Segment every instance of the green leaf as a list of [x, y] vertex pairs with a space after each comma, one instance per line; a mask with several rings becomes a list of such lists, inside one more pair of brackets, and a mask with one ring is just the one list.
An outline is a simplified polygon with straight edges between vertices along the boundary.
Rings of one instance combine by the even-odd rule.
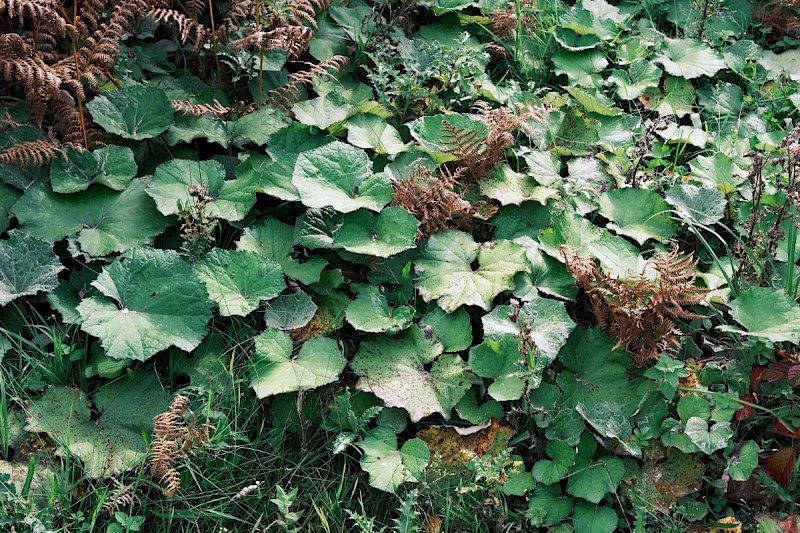
[[[153, 373], [137, 372], [128, 374], [120, 379], [104, 386], [95, 394], [91, 403], [84, 392], [69, 387], [52, 386], [41, 396], [30, 399], [28, 424], [25, 429], [32, 432], [46, 432], [54, 440], [83, 461], [85, 475], [92, 479], [118, 475], [141, 464], [147, 456], [148, 445], [144, 435], [151, 435], [153, 428], [153, 417], [167, 410], [170, 397]], [[90, 410], [91, 404], [101, 416], [95, 418]]]
[[517, 152], [521, 155], [528, 166], [528, 174], [536, 180], [540, 184], [547, 186], [554, 185], [560, 183], [563, 179], [561, 175], [562, 164], [558, 156], [550, 151], [533, 151], [521, 149]]
[[699, 449], [704, 453], [709, 455], [720, 449], [724, 449], [733, 437], [733, 433], [729, 423], [716, 423], [709, 428], [708, 422], [698, 417], [690, 417], [686, 423], [684, 432]]
[[605, 116], [615, 116], [622, 113], [622, 109], [614, 107], [614, 101], [598, 92], [591, 94], [576, 87], [566, 87], [565, 89], [584, 109], [588, 113], [594, 113]]
[[393, 197], [393, 188], [387, 175], [383, 173], [371, 174], [372, 164], [364, 151], [346, 143], [336, 141], [324, 146], [304, 152], [298, 157], [293, 174], [292, 183], [297, 189], [303, 204], [312, 208], [321, 208], [330, 206], [342, 213], [348, 213], [363, 208], [379, 212]]
[[188, 353], [198, 346], [207, 332], [206, 326], [212, 315], [207, 304], [209, 294], [190, 266], [173, 251], [150, 249], [135, 249], [105, 268], [91, 284], [103, 294], [84, 299], [77, 309], [83, 320], [81, 327], [86, 332], [99, 338], [108, 356], [118, 359], [131, 358], [142, 362], [161, 350], [174, 345]]
[[596, 504], [600, 502], [606, 495], [615, 491], [625, 472], [625, 468], [621, 459], [614, 456], [606, 456], [601, 459], [593, 462], [584, 468], [580, 468], [571, 474], [568, 480], [566, 491], [574, 496], [582, 498]]
[[584, 218], [572, 213], [564, 212], [552, 218], [551, 226], [546, 229], [539, 231], [539, 237], [540, 249], [552, 257], [563, 263], [564, 258], [560, 250], [561, 245], [566, 245], [576, 248], [579, 255], [586, 255], [589, 251], [589, 243], [602, 237], [605, 232]]
[[[385, 402], [386, 406], [405, 408], [409, 413], [410, 419], [415, 422], [437, 411], [448, 419], [452, 407], [459, 401], [470, 386], [466, 371], [466, 366], [460, 357], [452, 355], [440, 355], [442, 348], [441, 344], [431, 344], [417, 327], [411, 327], [400, 339], [387, 336], [370, 336], [362, 342], [356, 355], [350, 363], [350, 367], [359, 377], [357, 388], [374, 394]], [[433, 362], [429, 372], [423, 366]]]
[[206, 286], [210, 299], [218, 305], [222, 316], [245, 316], [256, 309], [262, 301], [271, 299], [279, 295], [285, 287], [282, 273], [279, 264], [257, 253], [243, 250], [233, 251], [214, 248], [195, 264], [195, 268], [200, 278]]
[[677, 411], [680, 418], [684, 423], [690, 418], [697, 417], [707, 421], [709, 420], [711, 413], [710, 403], [705, 399], [694, 394], [687, 394], [679, 399], [677, 406]]
[[447, 313], [436, 305], [427, 311], [420, 321], [420, 326], [425, 330], [430, 327], [434, 341], [442, 343], [445, 352], [455, 352], [468, 349], [472, 343], [472, 329], [469, 315], [465, 309], [461, 308], [451, 313]]
[[[360, 461], [361, 468], [369, 474], [369, 485], [378, 489], [392, 493], [396, 492], [400, 485], [408, 481], [416, 481], [410, 470], [404, 465], [402, 452], [397, 450], [397, 442], [395, 434], [386, 428], [377, 428], [369, 433], [358, 445], [362, 449], [363, 455]], [[415, 443], [406, 452], [407, 457], [411, 460], [416, 468], [424, 459], [422, 449]]]
[[731, 458], [728, 464], [728, 469], [731, 479], [738, 481], [747, 481], [750, 477], [757, 466], [759, 461], [759, 446], [753, 441], [747, 440], [741, 447], [734, 457]]
[[411, 324], [414, 313], [413, 307], [405, 306], [399, 307], [393, 310], [390, 309], [385, 297], [377, 288], [367, 286], [347, 308], [346, 313], [346, 319], [356, 330], [374, 333], [395, 333], [404, 329]]
[[617, 97], [627, 100], [633, 100], [643, 95], [647, 88], [651, 88], [658, 87], [662, 73], [660, 69], [652, 63], [646, 60], [637, 60], [628, 66], [628, 71], [618, 70], [613, 70], [607, 81], [616, 86]]
[[800, 68], [800, 50], [792, 49], [777, 54], [770, 50], [764, 50], [760, 55], [757, 61], [767, 71], [769, 79], [777, 79], [783, 74], [787, 74], [791, 81], [800, 82], [800, 74], [797, 73]]
[[308, 126], [313, 126], [323, 130], [329, 129], [333, 126], [343, 122], [356, 110], [355, 106], [349, 103], [338, 93], [331, 93], [299, 102], [293, 106], [292, 110], [297, 120], [301, 123]]
[[173, 159], [158, 166], [146, 190], [156, 203], [158, 209], [163, 215], [178, 214], [184, 208], [197, 209], [198, 197], [190, 193], [192, 187], [199, 188], [202, 195], [210, 197], [211, 201], [206, 204], [207, 215], [231, 221], [242, 220], [255, 203], [256, 181], [241, 178], [225, 181], [225, 170], [221, 163], [215, 160], [200, 161], [184, 159]]
[[509, 401], [519, 399], [522, 395], [525, 384], [524, 375], [524, 367], [518, 361], [520, 357], [520, 340], [513, 335], [505, 334], [497, 340], [487, 339], [471, 349], [468, 363], [471, 370], [478, 376], [494, 380], [488, 389], [488, 394], [498, 401]]
[[504, 411], [502, 405], [493, 399], [488, 399], [478, 406], [478, 389], [475, 387], [469, 389], [459, 402], [454, 407], [460, 417], [474, 425], [481, 425], [489, 422], [492, 418], [501, 419], [504, 415]]
[[573, 447], [561, 441], [553, 440], [547, 441], [546, 450], [548, 455], [553, 460], [540, 460], [532, 467], [532, 473], [538, 482], [550, 485], [557, 483], [566, 477], [570, 469], [575, 463], [575, 451]]
[[739, 187], [746, 179], [746, 173], [733, 163], [730, 157], [720, 152], [716, 152], [713, 156], [709, 157], [703, 156], [698, 156], [689, 162], [692, 178], [700, 182], [707, 187], [715, 187], [721, 191], [724, 195], [729, 195], [737, 191]]
[[481, 193], [498, 201], [503, 205], [519, 205], [526, 201], [536, 201], [544, 205], [551, 199], [558, 197], [558, 191], [552, 188], [539, 186], [535, 179], [525, 174], [514, 171], [509, 165], [504, 164], [494, 168], [480, 181], [479, 186]]
[[160, 88], [131, 85], [96, 97], [86, 104], [95, 122], [104, 128], [107, 132], [115, 134], [127, 139], [141, 140], [157, 136], [167, 130], [173, 123], [174, 110], [165, 92]]
[[268, 327], [276, 328], [282, 330], [292, 330], [305, 326], [314, 316], [317, 311], [318, 307], [312, 300], [310, 296], [304, 292], [298, 290], [298, 292], [286, 295], [282, 295], [268, 302], [264, 307], [264, 318]]
[[33, 295], [41, 291], [51, 291], [58, 285], [57, 274], [64, 269], [56, 255], [53, 251], [52, 246], [18, 230], [10, 230], [8, 239], [0, 241], [0, 306], [4, 306], [20, 296]]
[[657, 130], [657, 134], [667, 141], [671, 144], [689, 144], [699, 148], [705, 148], [708, 142], [708, 133], [704, 130], [696, 127], [684, 125], [678, 125], [675, 123], [670, 123], [665, 129]]
[[[654, 109], [663, 117], [674, 115], [681, 118], [695, 111], [695, 89], [691, 82], [681, 77], [667, 75], [663, 84], [663, 96], [655, 94], [646, 106], [649, 109]], [[656, 91], [648, 91], [649, 95]]]
[[648, 263], [640, 254], [638, 249], [623, 237], [607, 237], [595, 241], [589, 244], [589, 251], [591, 255], [598, 259], [604, 271], [614, 278], [629, 279], [643, 273], [646, 275], [645, 269]]
[[[43, 186], [35, 185], [30, 187], [13, 209], [24, 230], [48, 242], [54, 242], [68, 236], [77, 234], [81, 249], [92, 256], [99, 257], [115, 252], [122, 252], [147, 243], [162, 231], [168, 222], [156, 209], [152, 201], [145, 192], [146, 181], [136, 180], [123, 192], [115, 192], [104, 187], [96, 186], [81, 192], [68, 195], [60, 195], [51, 192]], [[48, 216], [41, 215], [48, 212]]]
[[720, 70], [726, 68], [722, 55], [698, 39], [673, 39], [667, 38], [661, 53], [656, 61], [660, 63], [669, 74], [687, 79], [693, 79], [704, 75], [710, 77], [715, 75]]
[[559, 75], [564, 74], [567, 76], [571, 85], [591, 87], [596, 86], [592, 75], [601, 71], [608, 65], [608, 61], [603, 54], [603, 53], [597, 50], [589, 50], [574, 52], [560, 50], [551, 57], [555, 67], [554, 72]]
[[15, 188], [0, 182], [0, 233], [5, 232], [9, 225], [10, 221], [9, 216], [13, 205], [15, 204], [22, 194], [19, 190]]
[[399, 132], [384, 119], [376, 115], [367, 113], [361, 113], [348, 119], [346, 125], [348, 130], [347, 141], [354, 146], [365, 149], [372, 149], [379, 154], [392, 156], [407, 150], [407, 146], [402, 141]]
[[641, 189], [625, 188], [627, 189], [617, 189], [603, 193], [598, 200], [600, 214], [610, 220], [608, 227], [620, 234], [633, 238], [642, 245], [650, 238], [665, 243], [675, 234], [676, 230], [668, 214], [669, 206], [659, 195], [652, 191]]
[[[521, 246], [506, 240], [497, 240], [479, 246], [468, 233], [452, 230], [432, 236], [424, 248], [422, 257], [414, 263], [418, 279], [418, 287], [420, 294], [425, 301], [438, 300], [439, 307], [450, 313], [463, 305], [475, 305], [488, 310], [494, 297], [505, 290], [510, 290], [514, 288], [512, 279], [515, 273], [529, 270], [526, 264], [525, 251]], [[477, 258], [478, 266], [475, 270], [471, 265]]]
[[580, 415], [573, 409], [561, 409], [555, 416], [550, 418], [545, 434], [546, 438], [551, 441], [562, 441], [570, 446], [577, 446], [585, 429], [585, 424]]
[[404, 251], [415, 247], [419, 221], [404, 208], [400, 206], [394, 206], [383, 209], [377, 215], [363, 209], [344, 215], [341, 225], [334, 234], [333, 247], [340, 247], [353, 253], [378, 257], [390, 257]]
[[618, 517], [614, 509], [606, 506], [598, 506], [585, 502], [578, 501], [575, 506], [572, 523], [575, 529], [575, 533], [612, 533], [617, 530]]
[[546, 363], [552, 362], [566, 342], [575, 325], [567, 313], [564, 303], [556, 300], [537, 297], [533, 297], [522, 306], [518, 321], [523, 322], [530, 328], [529, 338], [535, 344], [537, 356], [543, 356]]
[[275, 219], [267, 217], [246, 228], [236, 245], [239, 250], [255, 251], [280, 264], [282, 270], [285, 275], [307, 285], [319, 281], [320, 275], [327, 263], [323, 258], [316, 256], [303, 263], [294, 257], [294, 228]]
[[224, 333], [212, 331], [192, 353], [188, 358], [184, 353], [170, 355], [170, 371], [173, 375], [184, 374], [188, 376], [192, 388], [206, 394], [215, 394], [228, 392], [232, 385], [229, 370], [229, 366], [232, 356], [232, 351], [225, 345]]
[[679, 184], [670, 188], [666, 193], [665, 200], [676, 209], [678, 215], [685, 221], [691, 224], [709, 226], [719, 222], [724, 216], [726, 200], [722, 192], [716, 188], [702, 188], [689, 184]]
[[239, 117], [237, 120], [228, 123], [230, 131], [230, 138], [232, 143], [239, 147], [249, 143], [253, 143], [257, 145], [263, 145], [267, 143], [271, 135], [292, 123], [291, 118], [281, 111], [271, 106], [263, 106], [255, 111]]
[[403, 463], [407, 468], [412, 476], [417, 480], [421, 480], [424, 473], [424, 469], [431, 463], [431, 455], [427, 445], [424, 441], [418, 438], [413, 438], [404, 443], [400, 450], [401, 458]]
[[58, 193], [72, 193], [84, 190], [94, 183], [101, 184], [118, 191], [124, 190], [137, 173], [137, 166], [134, 159], [133, 151], [127, 147], [111, 145], [93, 151], [83, 150], [66, 150], [67, 159], [58, 156], [50, 166], [50, 177], [53, 190]]
[[298, 353], [293, 355], [292, 341], [288, 334], [271, 327], [255, 338], [255, 352], [251, 362], [251, 386], [259, 398], [287, 392], [316, 388], [337, 380], [346, 363], [340, 347], [335, 340], [320, 336], [311, 339], [303, 343]]
[[736, 333], [743, 335], [762, 338], [774, 343], [781, 342], [789, 342], [796, 343], [800, 342], [800, 307], [786, 295], [785, 291], [777, 289], [762, 287], [757, 287], [748, 290], [728, 304], [731, 315], [736, 321], [743, 326], [744, 330], [731, 325], [717, 326], [720, 331]]
[[296, 201], [300, 199], [300, 195], [291, 181], [297, 158], [300, 153], [319, 147], [334, 139], [320, 133], [312, 133], [309, 127], [298, 123], [294, 123], [269, 136], [267, 151], [269, 157], [258, 152], [251, 151], [240, 155], [241, 162], [235, 169], [237, 178], [250, 182], [253, 181], [257, 183], [256, 191], [287, 201]]
[[[630, 379], [627, 374], [631, 366], [630, 357], [622, 350], [614, 349], [614, 341], [602, 334], [598, 328], [588, 330], [576, 329], [558, 355], [565, 368], [557, 377], [557, 382], [563, 392], [563, 406], [573, 408], [601, 435], [624, 442], [632, 433], [632, 420], [649, 385], [648, 381], [642, 378]], [[628, 452], [638, 455], [636, 450], [632, 449]]]
[[447, 144], [448, 134], [445, 128], [445, 121], [458, 130], [465, 130], [479, 139], [486, 138], [489, 132], [485, 123], [468, 115], [454, 113], [454, 114], [427, 116], [419, 118], [408, 124], [411, 135], [421, 145], [424, 150], [432, 155], [436, 161], [440, 163], [457, 159], [454, 155], [447, 153], [453, 146]]
[[561, 496], [561, 488], [557, 485], [553, 485], [549, 486], [540, 484], [534, 490], [530, 498], [525, 515], [531, 522], [534, 527], [548, 527], [559, 523], [570, 515], [573, 507], [572, 499], [567, 497]]
[[538, 243], [527, 237], [519, 237], [513, 241], [526, 248], [526, 256], [531, 266], [530, 273], [523, 272], [516, 274], [514, 280], [515, 286], [514, 295], [525, 301], [531, 301], [535, 296], [546, 295], [567, 300], [573, 300], [577, 294], [577, 288], [574, 277], [567, 271], [564, 264], [541, 252]]

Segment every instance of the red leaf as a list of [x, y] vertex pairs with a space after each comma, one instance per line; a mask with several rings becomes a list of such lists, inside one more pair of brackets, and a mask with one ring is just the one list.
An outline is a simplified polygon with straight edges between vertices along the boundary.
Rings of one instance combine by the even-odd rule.
[[751, 372], [750, 379], [750, 385], [752, 392], [756, 393], [759, 392], [760, 385], [762, 378], [764, 368], [760, 366], [754, 366]]
[[762, 377], [766, 380], [772, 383], [776, 383], [780, 381], [784, 381], [788, 380], [788, 371], [796, 364], [786, 361], [782, 361], [780, 362], [774, 363], [764, 371]]
[[785, 487], [788, 487], [791, 481], [797, 454], [796, 448], [792, 447], [785, 447], [776, 451], [768, 453], [765, 462], [765, 469], [774, 480]]
[[[743, 405], [740, 409], [736, 411], [735, 416], [736, 420], [744, 420], [748, 418], [754, 414], [754, 408], [748, 405]], [[757, 404], [757, 397], [755, 393], [751, 393], [738, 398], [742, 401], [745, 401], [751, 403]]]
[[781, 419], [776, 419], [773, 427], [773, 431], [778, 434], [781, 435], [798, 439], [800, 439], [800, 428], [794, 431], [792, 431]]

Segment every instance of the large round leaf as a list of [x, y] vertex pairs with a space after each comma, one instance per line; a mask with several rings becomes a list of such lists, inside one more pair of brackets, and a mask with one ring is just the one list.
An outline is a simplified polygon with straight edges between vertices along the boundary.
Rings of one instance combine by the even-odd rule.
[[85, 475], [90, 478], [97, 478], [118, 475], [140, 464], [147, 457], [148, 445], [143, 435], [149, 435], [153, 428], [153, 417], [167, 410], [169, 402], [169, 396], [153, 373], [135, 372], [105, 386], [94, 395], [92, 404], [100, 414], [99, 418], [94, 418], [90, 409], [90, 403], [85, 393], [77, 389], [59, 386], [50, 387], [43, 395], [30, 399], [29, 418], [25, 430], [33, 432], [45, 432], [54, 440], [83, 461]]
[[327, 263], [323, 258], [315, 256], [306, 261], [302, 262], [294, 257], [294, 228], [273, 218], [264, 218], [246, 229], [237, 243], [238, 250], [248, 250], [257, 252], [280, 264], [285, 275], [299, 281], [304, 284], [309, 284], [319, 281], [320, 275]]
[[661, 63], [665, 70], [670, 74], [687, 79], [693, 79], [704, 75], [713, 76], [720, 70], [727, 67], [720, 53], [714, 50], [705, 43], [697, 39], [665, 39], [665, 43], [662, 53], [656, 61]]
[[[466, 366], [459, 356], [441, 355], [442, 345], [427, 340], [418, 328], [412, 327], [399, 339], [386, 336], [373, 336], [362, 342], [356, 355], [350, 364], [351, 368], [360, 378], [357, 385], [359, 389], [371, 392], [383, 400], [387, 406], [405, 408], [409, 413], [410, 419], [415, 422], [433, 413], [437, 412], [448, 418], [452, 408], [463, 396], [470, 385], [466, 370]], [[424, 365], [433, 362], [429, 372]]]
[[219, 306], [220, 314], [224, 316], [238, 315], [245, 316], [257, 308], [260, 302], [278, 296], [285, 287], [283, 276], [279, 264], [255, 252], [214, 249], [204, 256], [195, 266], [200, 278], [205, 284], [211, 299]]
[[379, 212], [393, 197], [393, 188], [388, 176], [383, 173], [371, 174], [372, 163], [364, 151], [348, 144], [337, 141], [315, 149], [303, 152], [297, 159], [292, 178], [292, 183], [297, 189], [303, 204], [312, 208], [332, 207], [341, 213], [348, 213], [363, 208]]
[[[420, 294], [426, 302], [437, 299], [440, 307], [449, 313], [463, 305], [475, 305], [488, 310], [494, 297], [505, 290], [514, 289], [513, 277], [517, 272], [529, 271], [524, 248], [510, 241], [498, 240], [480, 245], [476, 243], [468, 233], [452, 230], [433, 235], [425, 247], [422, 258], [415, 263], [415, 269], [419, 279], [418, 286]], [[477, 259], [478, 267], [473, 270], [472, 263]]]
[[50, 168], [51, 183], [54, 191], [60, 193], [72, 193], [87, 189], [91, 184], [96, 183], [104, 185], [115, 190], [124, 190], [137, 173], [137, 166], [131, 148], [112, 145], [94, 151], [82, 150], [66, 150], [66, 158], [60, 157], [55, 159]]
[[84, 299], [77, 308], [83, 320], [81, 327], [87, 332], [98, 337], [108, 356], [118, 359], [130, 358], [143, 361], [169, 346], [175, 346], [188, 352], [197, 347], [207, 332], [206, 325], [211, 318], [206, 288], [191, 268], [176, 252], [151, 249], [136, 249], [104, 269], [92, 284], [103, 294]]
[[411, 323], [414, 313], [413, 308], [406, 306], [390, 309], [385, 296], [377, 288], [366, 287], [346, 309], [346, 320], [359, 331], [378, 333], [384, 332], [395, 333], [407, 327]]
[[53, 251], [52, 246], [18, 230], [11, 230], [7, 240], [0, 241], [0, 306], [4, 306], [16, 298], [26, 295], [33, 295], [41, 291], [51, 291], [57, 286], [57, 275], [64, 268]]
[[276, 329], [270, 328], [255, 338], [255, 353], [252, 360], [251, 373], [251, 385], [259, 398], [292, 391], [312, 389], [335, 381], [346, 365], [346, 361], [338, 344], [335, 340], [324, 337], [316, 337], [305, 342], [297, 354], [293, 355], [292, 341], [288, 334]]
[[781, 290], [763, 287], [756, 287], [745, 292], [728, 304], [732, 317], [743, 326], [744, 330], [732, 325], [718, 326], [718, 330], [762, 338], [771, 342], [800, 342], [800, 307]]
[[158, 166], [146, 191], [155, 201], [159, 211], [166, 215], [177, 214], [184, 208], [191, 206], [195, 209], [199, 198], [189, 192], [192, 187], [198, 188], [200, 194], [210, 197], [211, 201], [206, 206], [207, 214], [213, 217], [234, 221], [242, 220], [255, 203], [255, 194], [257, 186], [257, 179], [255, 175], [225, 181], [225, 168], [216, 160], [199, 161], [182, 159], [173, 159]]
[[661, 242], [666, 242], [675, 234], [676, 230], [669, 215], [669, 206], [659, 195], [651, 190], [627, 188], [617, 189], [603, 193], [598, 200], [599, 212], [611, 221], [608, 226], [618, 233], [632, 238], [641, 244], [651, 238]]
[[109, 132], [125, 138], [139, 140], [153, 137], [167, 130], [173, 123], [174, 110], [165, 92], [157, 87], [129, 86], [97, 97], [87, 103], [87, 107], [92, 115], [93, 120]]
[[389, 257], [407, 249], [414, 248], [419, 225], [419, 221], [405, 209], [399, 206], [394, 206], [385, 209], [376, 215], [365, 210], [361, 210], [345, 215], [339, 228], [334, 235], [334, 247], [342, 247], [349, 252], [378, 257]]
[[44, 186], [36, 185], [30, 187], [13, 209], [25, 231], [48, 242], [54, 242], [64, 237], [77, 234], [82, 251], [96, 257], [127, 250], [144, 244], [163, 231], [169, 221], [157, 211], [153, 202], [145, 192], [145, 181], [136, 179], [128, 188], [121, 192], [115, 192], [99, 185], [78, 193], [67, 195], [54, 194]]

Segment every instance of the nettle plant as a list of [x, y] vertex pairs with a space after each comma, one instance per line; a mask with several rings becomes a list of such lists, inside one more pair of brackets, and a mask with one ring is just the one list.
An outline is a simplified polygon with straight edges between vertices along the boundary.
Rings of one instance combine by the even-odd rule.
[[[25, 333], [36, 319], [82, 333], [80, 380], [18, 377], [27, 394], [25, 432], [45, 433], [94, 480], [122, 474], [144, 462], [155, 416], [168, 417], [174, 433], [155, 432], [162, 457], [189, 459], [191, 450], [228, 438], [223, 421], [186, 420], [189, 400], [173, 403], [160, 378], [182, 376], [187, 390], [206, 395], [233, 394], [212, 377], [232, 366], [247, 369], [252, 396], [270, 406], [295, 405], [302, 433], [305, 397], [323, 390], [334, 396], [326, 424], [337, 452], [355, 452], [371, 486], [384, 491], [423, 490], [448, 478], [473, 477], [488, 486], [498, 513], [502, 498], [529, 497], [519, 518], [537, 528], [569, 523], [578, 532], [605, 532], [681, 508], [687, 521], [730, 514], [725, 504], [691, 500], [705, 479], [705, 494], [733, 497], [738, 483], [760, 482], [789, 495], [797, 480], [776, 474], [775, 461], [789, 462], [799, 419], [795, 405], [780, 404], [797, 382], [797, 357], [779, 367], [772, 347], [800, 342], [795, 245], [797, 134], [785, 137], [797, 113], [792, 53], [775, 54], [746, 37], [752, 16], [745, 2], [544, 2], [539, 10], [520, 2], [421, 1], [428, 25], [388, 25], [392, 10], [357, 1], [346, 4], [237, 2], [224, 15], [191, 1], [184, 13], [153, 5], [137, 13], [97, 10], [90, 29], [60, 3], [0, 3], [12, 26], [0, 51], [5, 81], [21, 98], [7, 107], [0, 144], [0, 253], [1, 357], [19, 363], [45, 340]], [[169, 496], [181, 487], [179, 465], [170, 461], [152, 471]], [[302, 518], [289, 510], [297, 494], [279, 489], [278, 505], [286, 531]], [[68, 101], [70, 124], [43, 111], [59, 98]], [[763, 414], [780, 430], [765, 437], [753, 419], [745, 407]], [[149, 39], [156, 23], [178, 30], [174, 41]], [[71, 37], [71, 50], [58, 50], [43, 28]], [[96, 32], [105, 32], [104, 54], [89, 54]], [[442, 61], [464, 58], [446, 78]], [[93, 8], [90, 2], [72, 4], [73, 14]], [[760, 453], [778, 447], [779, 459]]]

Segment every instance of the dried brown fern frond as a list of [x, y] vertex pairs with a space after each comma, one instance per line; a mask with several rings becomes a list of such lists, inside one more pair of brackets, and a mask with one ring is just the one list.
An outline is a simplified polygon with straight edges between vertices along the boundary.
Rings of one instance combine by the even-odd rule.
[[217, 28], [217, 38], [222, 42], [227, 42], [230, 35], [238, 28], [245, 26], [246, 21], [253, 16], [255, 8], [255, 2], [252, 0], [233, 0], [229, 5], [221, 21]]
[[154, 417], [154, 438], [151, 442], [150, 449], [150, 473], [158, 478], [165, 496], [170, 497], [177, 493], [181, 485], [180, 475], [174, 464], [177, 460], [186, 458], [210, 440], [210, 431], [216, 428], [208, 422], [198, 425], [194, 414], [190, 409], [190, 401], [186, 396], [176, 395], [169, 409], [165, 412]]
[[0, 76], [8, 85], [18, 81], [22, 86], [27, 99], [36, 107], [38, 103], [37, 114], [43, 115], [45, 105], [48, 99], [59, 97], [62, 80], [58, 73], [42, 60], [37, 53], [34, 47], [21, 36], [13, 33], [0, 35]]
[[175, 110], [184, 114], [190, 114], [198, 117], [208, 113], [218, 118], [225, 118], [235, 109], [224, 106], [215, 99], [212, 103], [202, 104], [194, 104], [188, 101], [174, 100], [171, 103]]
[[332, 76], [334, 72], [339, 72], [346, 66], [349, 61], [348, 57], [336, 55], [330, 58], [310, 67], [309, 69], [293, 73], [289, 75], [289, 83], [277, 89], [269, 91], [270, 98], [269, 103], [278, 108], [288, 113], [291, 113], [291, 109], [301, 98], [300, 88], [309, 85], [316, 79]]
[[315, 31], [318, 27], [315, 18], [319, 12], [330, 6], [330, 0], [296, 0], [292, 14], [294, 24], [300, 24], [303, 20], [309, 23]]
[[57, 0], [6, 0], [0, 3], [0, 15], [6, 15], [12, 23], [17, 23], [19, 28], [29, 22], [35, 32], [50, 32], [63, 37], [77, 34], [76, 28], [62, 16], [62, 10]]
[[114, 487], [109, 493], [101, 508], [102, 512], [107, 516], [111, 516], [118, 510], [131, 507], [140, 500], [136, 494], [134, 484], [124, 484], [117, 479], [112, 477], [111, 480]]
[[51, 133], [46, 138], [34, 141], [23, 142], [16, 144], [0, 153], [0, 164], [5, 164], [14, 165], [25, 168], [28, 167], [40, 167], [49, 164], [58, 156], [63, 153], [63, 149], [57, 142]]
[[105, 12], [108, 8], [108, 4], [107, 0], [83, 0], [80, 5], [80, 10], [77, 19], [76, 26], [81, 36], [87, 36], [98, 29]]
[[505, 9], [497, 9], [491, 13], [491, 24], [492, 30], [496, 37], [503, 40], [512, 38], [516, 34], [517, 24], [517, 10], [515, 5], [512, 1]]
[[472, 205], [467, 201], [463, 199], [453, 190], [456, 180], [446, 177], [438, 178], [433, 176], [428, 168], [423, 166], [419, 166], [404, 180], [394, 183], [395, 191], [390, 205], [402, 206], [420, 221], [417, 238], [425, 238], [448, 229], [459, 229], [471, 232], [472, 226], [472, 218], [475, 213]]
[[[660, 354], [672, 351], [679, 345], [678, 338], [681, 334], [673, 319], [696, 319], [704, 317], [684, 308], [702, 303], [707, 293], [707, 289], [695, 286], [697, 262], [689, 255], [681, 255], [676, 246], [672, 251], [659, 253], [649, 259], [643, 272], [634, 274], [626, 279], [612, 277], [603, 271], [592, 258], [580, 256], [574, 248], [562, 247], [562, 253], [568, 270], [588, 295], [601, 330], [617, 340], [617, 347], [623, 345], [634, 361], [641, 366], [648, 366], [658, 359]], [[645, 276], [648, 271], [656, 272], [657, 276]]]
[[205, 13], [208, 6], [208, 0], [188, 0], [184, 3], [186, 12], [192, 19], [197, 20], [199, 16], [203, 15]]
[[195, 48], [198, 48], [210, 39], [210, 31], [194, 19], [187, 15], [180, 13], [173, 9], [161, 8], [150, 10], [146, 15], [152, 18], [155, 23], [159, 24], [172, 25], [177, 29], [179, 39], [182, 43], [186, 43], [192, 34], [195, 44]]

